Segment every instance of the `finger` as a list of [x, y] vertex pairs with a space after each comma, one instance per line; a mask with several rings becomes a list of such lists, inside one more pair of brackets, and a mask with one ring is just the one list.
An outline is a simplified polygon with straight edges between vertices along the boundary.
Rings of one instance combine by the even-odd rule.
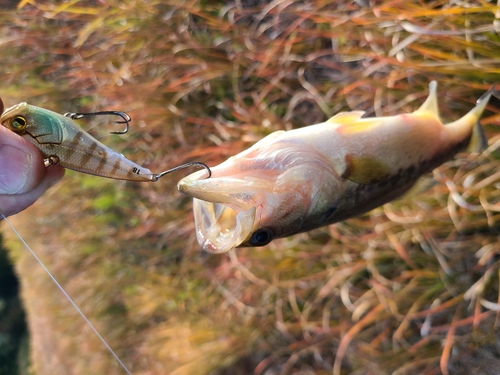
[[45, 168], [43, 162], [43, 155], [35, 146], [23, 138], [5, 128], [0, 125], [0, 194], [22, 194], [33, 190], [40, 182], [45, 175]]
[[1, 212], [8, 216], [16, 214], [30, 206], [47, 190], [51, 187], [64, 176], [65, 169], [57, 165], [47, 168], [47, 172], [41, 181], [39, 185], [32, 190], [24, 194], [0, 195], [0, 212]]

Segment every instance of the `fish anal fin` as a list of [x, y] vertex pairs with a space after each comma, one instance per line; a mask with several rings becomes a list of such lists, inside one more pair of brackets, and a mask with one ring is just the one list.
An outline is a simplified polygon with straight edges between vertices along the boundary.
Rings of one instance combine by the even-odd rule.
[[354, 156], [349, 154], [345, 156], [346, 168], [341, 177], [362, 185], [366, 185], [374, 183], [389, 175], [390, 171], [386, 164], [375, 158], [368, 156]]
[[437, 182], [432, 175], [426, 175], [421, 177], [415, 182], [413, 186], [409, 188], [406, 192], [399, 197], [398, 200], [406, 199], [415, 197], [415, 196], [428, 190], [437, 184]]
[[365, 113], [364, 111], [353, 111], [349, 112], [342, 112], [337, 114], [326, 121], [326, 122], [331, 123], [346, 125], [349, 125], [355, 122], [361, 118]]
[[483, 129], [479, 121], [477, 121], [474, 126], [470, 142], [467, 148], [467, 151], [472, 152], [481, 152], [486, 149], [488, 145], [488, 141]]
[[425, 101], [418, 110], [413, 113], [418, 114], [425, 114], [430, 115], [438, 119], [440, 118], [439, 113], [437, 93], [437, 81], [431, 81], [429, 85], [429, 95]]

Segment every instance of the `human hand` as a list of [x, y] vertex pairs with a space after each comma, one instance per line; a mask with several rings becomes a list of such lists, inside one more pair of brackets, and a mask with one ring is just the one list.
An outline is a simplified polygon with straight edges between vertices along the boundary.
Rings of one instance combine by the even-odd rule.
[[0, 212], [7, 216], [15, 214], [25, 209], [35, 202], [46, 190], [52, 186], [63, 177], [65, 171], [62, 167], [55, 165], [45, 168], [43, 161], [43, 155], [35, 146], [26, 140], [0, 125]]

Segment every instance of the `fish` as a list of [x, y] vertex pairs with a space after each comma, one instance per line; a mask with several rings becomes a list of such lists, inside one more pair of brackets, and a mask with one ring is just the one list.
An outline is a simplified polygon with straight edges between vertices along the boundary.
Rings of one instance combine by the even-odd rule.
[[176, 170], [191, 166], [200, 166], [206, 169], [210, 178], [210, 169], [202, 162], [189, 162], [163, 172], [156, 174], [128, 159], [103, 144], [86, 132], [71, 118], [49, 110], [22, 102], [7, 109], [0, 117], [0, 124], [26, 139], [37, 147], [42, 153], [45, 159], [45, 165], [58, 164], [65, 168], [88, 174], [114, 179], [144, 182], [155, 182], [161, 177]]
[[178, 184], [179, 192], [192, 198], [196, 233], [199, 244], [206, 252], [220, 254], [238, 247], [265, 246], [275, 239], [307, 231], [358, 216], [417, 189], [429, 172], [464, 150], [479, 151], [488, 144], [479, 120], [493, 92], [494, 87], [483, 95], [472, 110], [456, 121], [444, 125], [439, 115], [436, 80], [429, 84], [429, 96], [415, 112], [381, 117], [363, 117], [364, 111], [340, 112], [325, 122], [287, 131], [277, 131], [265, 137], [246, 150], [211, 168], [211, 179], [202, 179], [200, 173], [196, 172], [180, 180]]

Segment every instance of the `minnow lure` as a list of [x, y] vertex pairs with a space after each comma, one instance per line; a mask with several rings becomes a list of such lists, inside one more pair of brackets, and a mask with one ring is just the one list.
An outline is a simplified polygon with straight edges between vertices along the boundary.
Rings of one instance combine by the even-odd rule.
[[[126, 124], [125, 131], [113, 132], [111, 134], [122, 134], [128, 132], [128, 124], [131, 119], [126, 113], [117, 111], [106, 111], [90, 113], [68, 113], [63, 115], [25, 103], [21, 103], [6, 110], [0, 117], [1, 124], [34, 144], [44, 154], [46, 167], [52, 164], [59, 164], [64, 167], [81, 172], [110, 178], [137, 181], [156, 181], [163, 176], [176, 170], [190, 166], [200, 166], [205, 167], [210, 178], [210, 169], [205, 164], [198, 162], [190, 162], [158, 174], [152, 173], [149, 169], [142, 167], [127, 159], [98, 141], [82, 129], [73, 119], [80, 119], [88, 116], [103, 115], [117, 115], [124, 120], [116, 123]], [[5, 220], [24, 245], [32, 254], [59, 289], [89, 326], [127, 374], [132, 374], [128, 368], [81, 310], [35, 253], [15, 229], [4, 214], [0, 210], [0, 220]], [[4, 108], [3, 103], [0, 98], [0, 114]]]
[[413, 187], [422, 175], [429, 172], [469, 146], [471, 150], [480, 150], [487, 141], [478, 121], [492, 94], [493, 88], [483, 95], [474, 109], [457, 121], [444, 125], [439, 117], [437, 98], [437, 84], [434, 80], [430, 85], [430, 95], [419, 109], [412, 113], [376, 118], [362, 118], [364, 112], [358, 111], [340, 113], [325, 122], [286, 132], [278, 131], [269, 135], [245, 151], [212, 168], [212, 178], [204, 181], [201, 173], [196, 172], [181, 180], [177, 186], [180, 192], [194, 198], [193, 206], [198, 241], [205, 250], [212, 253], [222, 253], [237, 247], [266, 245], [274, 239], [306, 231], [350, 218], [368, 211], [401, 196]]
[[40, 149], [45, 159], [45, 165], [58, 164], [66, 168], [85, 173], [109, 178], [145, 182], [154, 182], [163, 176], [179, 169], [191, 166], [200, 166], [206, 169], [210, 178], [210, 169], [202, 162], [189, 162], [157, 174], [153, 173], [148, 169], [133, 162], [101, 143], [81, 128], [73, 119], [77, 119], [87, 116], [99, 114], [117, 114], [125, 120], [117, 123], [127, 123], [126, 131], [120, 132], [113, 132], [113, 134], [124, 134], [128, 129], [129, 116], [122, 112], [107, 111], [87, 114], [73, 113], [62, 115], [49, 110], [24, 103], [20, 103], [8, 109], [0, 116], [0, 124], [26, 139]]

